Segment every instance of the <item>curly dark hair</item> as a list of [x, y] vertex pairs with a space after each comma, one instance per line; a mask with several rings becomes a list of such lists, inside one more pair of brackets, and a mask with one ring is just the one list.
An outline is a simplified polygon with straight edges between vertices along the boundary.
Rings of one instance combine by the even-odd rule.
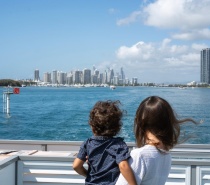
[[180, 134], [180, 124], [184, 123], [185, 122], [192, 122], [196, 124], [197, 124], [194, 120], [190, 118], [182, 119], [177, 119], [177, 115], [176, 114], [168, 102], [162, 98], [161, 98], [157, 96], [152, 96], [143, 100], [139, 106], [136, 112], [136, 116], [134, 122], [134, 131], [137, 144], [138, 148], [145, 145], [147, 131], [151, 132], [154, 135], [161, 141], [166, 148], [168, 150], [172, 148], [178, 143], [178, 139]]
[[122, 121], [121, 121], [123, 114], [124, 111], [119, 108], [120, 103], [121, 105], [120, 101], [113, 101], [110, 100], [106, 101], [99, 101], [95, 104], [93, 108], [90, 112], [89, 119], [89, 124], [91, 127], [94, 134], [98, 136], [109, 136], [109, 137], [117, 135], [121, 129], [122, 125]]

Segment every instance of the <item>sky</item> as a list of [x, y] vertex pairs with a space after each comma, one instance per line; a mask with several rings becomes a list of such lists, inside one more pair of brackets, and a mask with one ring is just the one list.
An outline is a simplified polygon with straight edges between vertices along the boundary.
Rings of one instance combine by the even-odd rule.
[[193, 81], [200, 82], [200, 50], [210, 47], [210, 18], [209, 14], [210, 6], [210, 0], [117, 0], [6, 0], [0, 0], [0, 79], [34, 79], [34, 69], [39, 69], [41, 79], [43, 79], [43, 74], [55, 70], [66, 72], [77, 70], [82, 70], [86, 68], [91, 69], [95, 66], [100, 72], [104, 72], [108, 68], [113, 68], [115, 73], [119, 72], [122, 66], [127, 78], [137, 77], [139, 83], [145, 82], [162, 83], [185, 83]]

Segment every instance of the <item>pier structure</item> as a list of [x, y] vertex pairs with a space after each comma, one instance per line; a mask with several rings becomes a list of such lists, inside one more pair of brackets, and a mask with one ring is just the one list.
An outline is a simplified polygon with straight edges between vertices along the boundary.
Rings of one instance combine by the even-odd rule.
[[10, 87], [7, 87], [7, 90], [3, 92], [3, 113], [7, 113], [5, 114], [10, 115], [10, 95], [13, 94], [19, 94], [19, 88], [13, 88], [13, 91], [10, 91]]
[[5, 113], [9, 115], [10, 113], [10, 95], [14, 93], [8, 90], [4, 92], [3, 93], [3, 113]]

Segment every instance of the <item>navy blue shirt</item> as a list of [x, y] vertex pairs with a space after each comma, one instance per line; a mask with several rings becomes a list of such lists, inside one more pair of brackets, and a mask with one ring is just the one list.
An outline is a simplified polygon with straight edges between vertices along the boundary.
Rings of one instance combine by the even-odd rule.
[[88, 139], [81, 145], [80, 150], [77, 156], [77, 158], [82, 159], [80, 160], [86, 161], [86, 156], [88, 156], [88, 165], [89, 165], [87, 177], [86, 176], [85, 183], [87, 185], [114, 185], [117, 180], [119, 176], [120, 172], [118, 165], [121, 161], [126, 160], [130, 157], [129, 150], [126, 144], [123, 140], [123, 139], [119, 137], [115, 138], [114, 137], [98, 136], [92, 136], [92, 137]]

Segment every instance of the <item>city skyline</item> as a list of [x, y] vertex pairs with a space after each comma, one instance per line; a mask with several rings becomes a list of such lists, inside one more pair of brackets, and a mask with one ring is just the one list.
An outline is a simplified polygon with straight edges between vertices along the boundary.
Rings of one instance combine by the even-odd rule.
[[0, 33], [0, 59], [1, 63], [0, 72], [0, 79], [10, 78], [13, 79], [33, 79], [33, 73], [34, 69], [40, 69], [40, 74], [53, 69], [58, 69], [64, 71], [83, 69], [87, 66], [91, 66], [95, 65], [101, 71], [109, 66], [116, 71], [120, 65], [126, 70], [126, 76], [130, 79], [137, 76], [139, 82], [168, 83], [200, 81], [200, 51], [205, 48], [210, 48], [210, 18], [208, 15], [210, 7], [210, 0], [176, 0], [142, 0], [144, 1], [135, 0], [131, 2], [127, 0], [106, 1], [104, 0], [99, 1], [93, 0], [88, 2], [80, 0], [75, 1], [61, 0], [39, 0], [33, 1], [21, 0], [17, 2], [13, 1], [2, 0], [0, 4], [0, 22], [1, 26]]
[[[64, 85], [81, 84], [97, 84], [128, 85], [137, 85], [138, 81], [138, 77], [133, 77], [130, 79], [127, 78], [124, 71], [122, 67], [117, 72], [113, 70], [114, 69], [108, 67], [108, 68], [102, 71], [100, 71], [94, 66], [93, 65], [92, 70], [88, 68], [84, 68], [83, 70], [77, 70], [68, 72], [56, 70], [54, 70], [50, 72], [46, 72], [42, 74], [39, 73], [39, 69], [35, 69], [34, 72], [34, 77], [33, 79], [29, 79], [27, 80], [32, 80], [35, 82], [47, 84], [55, 84], [53, 85], [60, 84]], [[43, 75], [43, 78], [40, 77]]]

